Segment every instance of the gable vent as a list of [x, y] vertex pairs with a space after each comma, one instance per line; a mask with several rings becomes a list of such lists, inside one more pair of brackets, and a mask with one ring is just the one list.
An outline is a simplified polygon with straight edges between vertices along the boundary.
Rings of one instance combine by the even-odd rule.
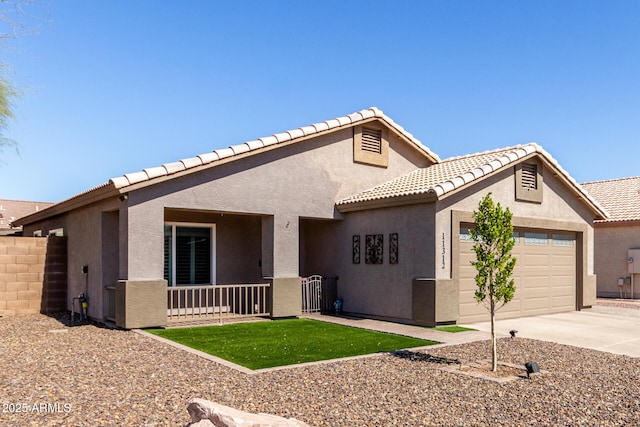
[[367, 152], [380, 153], [382, 152], [382, 131], [363, 127], [362, 130], [362, 150]]
[[529, 164], [522, 164], [522, 187], [530, 189], [537, 189], [537, 166]]

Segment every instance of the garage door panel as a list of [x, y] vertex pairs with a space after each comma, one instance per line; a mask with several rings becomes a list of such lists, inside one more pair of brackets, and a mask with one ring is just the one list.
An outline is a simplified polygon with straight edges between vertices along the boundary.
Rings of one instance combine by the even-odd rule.
[[499, 309], [498, 314], [503, 314], [511, 312], [517, 312], [519, 313], [522, 309], [521, 304], [521, 300], [512, 300], [511, 302]]
[[566, 296], [573, 298], [575, 294], [575, 293], [572, 287], [565, 286], [563, 287], [559, 287], [555, 288], [550, 292], [550, 296], [555, 297], [568, 297]]
[[529, 276], [524, 278], [523, 283], [523, 289], [526, 289], [528, 291], [534, 291], [539, 289], [548, 290], [550, 287], [550, 278], [547, 276]]
[[529, 297], [524, 300], [524, 306], [527, 311], [533, 310], [548, 309], [551, 305], [550, 297], [546, 296], [542, 296], [538, 297]]
[[472, 278], [468, 278], [464, 279], [460, 279], [460, 292], [475, 292], [476, 287], [475, 280]]
[[540, 289], [529, 290], [525, 293], [523, 290], [519, 295], [517, 289], [516, 292], [518, 299], [528, 299], [547, 298], [551, 296], [548, 288], [544, 289], [542, 288], [538, 288]]
[[557, 266], [559, 267], [564, 266], [569, 267], [573, 267], [575, 262], [575, 258], [573, 254], [557, 254], [553, 256], [551, 265], [555, 267]]
[[[549, 254], [526, 254], [525, 256], [520, 258], [524, 263], [527, 267], [548, 267], [550, 263]], [[516, 263], [517, 266], [517, 260]]]
[[565, 275], [561, 276], [552, 277], [551, 279], [552, 289], [562, 288], [567, 288], [571, 290], [575, 287], [575, 276], [569, 275]]
[[459, 314], [461, 318], [465, 318], [474, 319], [472, 321], [481, 321], [488, 317], [488, 312], [483, 304], [474, 303], [461, 304], [459, 310]]
[[[563, 232], [527, 232], [519, 230], [521, 237], [514, 246], [512, 254], [517, 259], [513, 277], [516, 287], [514, 299], [496, 313], [497, 319], [520, 317], [575, 310], [576, 278], [576, 257], [575, 234]], [[468, 322], [485, 321], [489, 319], [489, 313], [483, 304], [476, 304], [474, 297], [476, 286], [474, 278], [477, 272], [469, 263], [475, 259], [472, 243], [461, 242], [460, 249], [460, 322]], [[553, 239], [558, 236], [562, 236], [558, 242]]]
[[574, 303], [575, 299], [573, 293], [572, 295], [558, 296], [554, 296], [552, 299], [552, 306], [555, 308], [563, 308], [567, 306], [574, 305], [576, 305]]

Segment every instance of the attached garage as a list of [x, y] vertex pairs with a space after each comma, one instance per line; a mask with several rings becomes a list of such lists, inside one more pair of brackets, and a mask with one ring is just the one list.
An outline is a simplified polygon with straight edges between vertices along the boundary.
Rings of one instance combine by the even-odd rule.
[[[513, 300], [497, 311], [497, 318], [504, 319], [573, 311], [591, 307], [595, 302], [595, 277], [593, 273], [593, 220], [607, 217], [606, 212], [539, 145], [530, 144], [446, 159], [361, 193], [338, 204], [340, 212], [368, 211], [367, 216], [360, 214], [344, 220], [355, 225], [346, 232], [357, 239], [358, 230], [368, 228], [360, 234], [398, 235], [400, 261], [364, 279], [361, 274], [349, 276], [339, 271], [342, 283], [354, 290], [348, 296], [347, 311], [356, 304], [350, 301], [371, 301], [380, 302], [372, 312], [363, 302], [354, 313], [426, 325], [464, 324], [489, 320], [490, 315], [485, 305], [475, 301], [475, 269], [470, 263], [476, 258], [468, 230], [474, 223], [473, 215], [482, 199], [489, 194], [495, 202], [510, 210], [515, 234], [514, 254], [517, 260], [514, 276], [516, 291]], [[411, 318], [406, 315], [407, 309], [389, 309], [391, 297], [410, 305]], [[410, 282], [409, 292], [401, 293], [401, 285]], [[386, 255], [391, 249], [381, 244], [380, 251]], [[403, 224], [413, 228], [402, 229]]]
[[[577, 253], [576, 234], [571, 232], [546, 230], [516, 229], [514, 233], [515, 244], [512, 253], [517, 259], [514, 274], [516, 289], [514, 299], [497, 312], [497, 319], [532, 316], [553, 313], [572, 311], [577, 309], [576, 294], [577, 296], [576, 263]], [[472, 240], [466, 225], [460, 228], [460, 262], [460, 288], [459, 323], [469, 323], [489, 320], [489, 314], [483, 303], [476, 303], [474, 296], [476, 287], [475, 280], [476, 270], [470, 263], [475, 260]]]

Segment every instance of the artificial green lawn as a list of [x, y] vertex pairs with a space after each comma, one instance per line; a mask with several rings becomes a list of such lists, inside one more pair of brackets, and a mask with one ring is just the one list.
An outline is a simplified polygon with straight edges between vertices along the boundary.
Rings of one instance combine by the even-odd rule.
[[156, 335], [221, 358], [251, 369], [259, 369], [381, 352], [387, 352], [400, 349], [432, 345], [438, 342], [372, 331], [308, 319], [288, 319], [265, 322], [242, 323], [217, 326], [163, 329], [151, 329], [146, 331]]
[[451, 325], [449, 326], [441, 326], [433, 328], [433, 329], [438, 331], [454, 333], [468, 331], [474, 331], [477, 329], [469, 328], [455, 325]]

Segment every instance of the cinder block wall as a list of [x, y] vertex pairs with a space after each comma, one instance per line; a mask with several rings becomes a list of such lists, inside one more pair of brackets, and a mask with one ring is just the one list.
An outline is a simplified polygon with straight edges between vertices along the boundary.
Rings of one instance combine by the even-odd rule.
[[[62, 237], [52, 237], [46, 238], [2, 236], [0, 240], [0, 315], [5, 316], [57, 311], [65, 307], [64, 303], [66, 299], [66, 239]], [[56, 262], [47, 264], [48, 252], [52, 253], [51, 260]]]

